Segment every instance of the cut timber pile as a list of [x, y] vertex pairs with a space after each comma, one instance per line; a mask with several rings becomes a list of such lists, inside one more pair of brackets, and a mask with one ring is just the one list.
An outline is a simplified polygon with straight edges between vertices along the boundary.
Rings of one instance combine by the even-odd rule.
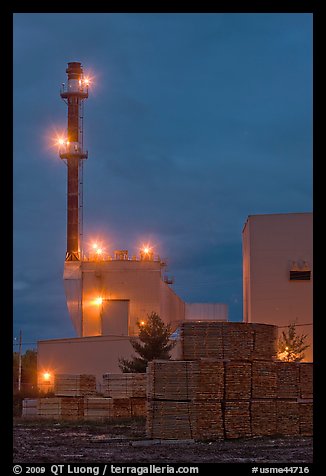
[[112, 409], [111, 418], [115, 419], [118, 418], [122, 418], [122, 419], [131, 417], [131, 399], [129, 398], [112, 398]]
[[181, 325], [181, 338], [182, 358], [185, 360], [196, 360], [204, 357], [209, 358], [239, 360], [245, 361], [260, 360], [271, 360], [276, 357], [277, 349], [277, 327], [272, 325], [262, 324], [255, 324], [239, 322], [235, 323], [216, 321], [184, 321]]
[[152, 400], [148, 402], [148, 408], [146, 426], [146, 433], [149, 438], [158, 439], [194, 439], [195, 422], [192, 402]]
[[295, 399], [299, 397], [299, 365], [295, 362], [280, 362], [275, 362], [276, 367], [277, 383], [277, 398], [282, 399]]
[[60, 374], [56, 374], [54, 378], [54, 392], [56, 396], [75, 396], [75, 397], [91, 395], [95, 395], [96, 391], [96, 378], [94, 375], [80, 374], [82, 375]]
[[37, 399], [24, 399], [22, 403], [22, 417], [36, 417], [38, 412], [37, 409]]
[[250, 413], [250, 403], [247, 401], [224, 401], [224, 416], [225, 434], [226, 438], [236, 438], [249, 437], [251, 436]]
[[277, 434], [287, 436], [296, 436], [300, 434], [300, 430], [299, 417], [300, 419], [299, 410], [299, 405], [297, 401], [281, 400], [276, 400], [277, 412]]
[[223, 421], [222, 406], [221, 402], [217, 400], [213, 400], [207, 401], [202, 400], [193, 402], [193, 408], [195, 423], [195, 428], [193, 434], [193, 438], [199, 440], [212, 440], [222, 438], [224, 437], [224, 430]]
[[109, 373], [103, 375], [103, 392], [106, 397], [117, 398], [139, 397], [146, 398], [146, 373], [131, 373], [115, 374]]
[[225, 400], [249, 400], [251, 397], [251, 362], [225, 362]]
[[84, 414], [84, 397], [55, 397], [53, 398], [42, 398], [38, 399], [38, 416], [43, 418], [68, 419], [78, 419], [83, 418]]
[[112, 398], [96, 397], [85, 397], [84, 404], [84, 420], [92, 420], [110, 418], [112, 411]]
[[313, 404], [314, 403], [311, 402], [307, 403], [299, 403], [300, 429], [300, 434], [304, 436], [312, 436], [313, 434]]
[[131, 408], [131, 416], [134, 417], [145, 417], [147, 413], [147, 399], [145, 398], [136, 397], [132, 397], [130, 398]]
[[251, 420], [252, 436], [266, 436], [275, 435], [277, 431], [277, 416], [276, 401], [272, 399], [268, 400], [267, 399], [263, 400], [251, 400]]
[[149, 362], [147, 369], [147, 395], [148, 399], [185, 401], [193, 400], [222, 399], [224, 391], [224, 371], [223, 362], [212, 359], [201, 359], [198, 361], [177, 361], [157, 360]]
[[313, 363], [300, 363], [299, 366], [299, 386], [300, 398], [305, 399], [312, 399], [313, 397]]
[[252, 398], [257, 399], [270, 398], [268, 399], [276, 398], [276, 388], [277, 384], [276, 369], [275, 362], [263, 361], [254, 361], [252, 364]]

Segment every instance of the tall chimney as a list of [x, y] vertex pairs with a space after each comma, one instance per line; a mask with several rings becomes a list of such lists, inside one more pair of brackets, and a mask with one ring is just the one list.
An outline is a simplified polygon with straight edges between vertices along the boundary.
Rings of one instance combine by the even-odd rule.
[[69, 62], [66, 71], [68, 78], [67, 87], [63, 84], [60, 93], [61, 98], [66, 102], [68, 109], [67, 137], [65, 144], [61, 147], [59, 152], [60, 158], [65, 160], [67, 165], [67, 238], [66, 261], [78, 261], [81, 259], [80, 236], [82, 233], [82, 185], [81, 181], [82, 163], [83, 159], [87, 159], [88, 154], [83, 149], [83, 102], [88, 96], [88, 82], [84, 77], [81, 63], [77, 62]]

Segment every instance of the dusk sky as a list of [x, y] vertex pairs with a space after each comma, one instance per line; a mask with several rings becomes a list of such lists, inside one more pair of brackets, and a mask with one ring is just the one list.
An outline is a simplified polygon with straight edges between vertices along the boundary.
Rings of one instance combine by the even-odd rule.
[[107, 250], [128, 249], [130, 254], [136, 254], [140, 245], [149, 242], [155, 246], [155, 252], [168, 261], [167, 273], [175, 278], [174, 291], [187, 302], [217, 302], [229, 304], [229, 320], [242, 320], [242, 229], [248, 215], [312, 211], [312, 14], [200, 14], [94, 14], [39, 14], [14, 14], [14, 337], [21, 328], [27, 348], [35, 347], [38, 339], [71, 337], [75, 335], [67, 310], [62, 276], [66, 247], [66, 168], [52, 143], [57, 131], [65, 131], [67, 124], [67, 107], [59, 95], [60, 85], [66, 81], [66, 68], [69, 61], [81, 61], [85, 72], [93, 78], [88, 99], [85, 103], [84, 142], [90, 156], [84, 165], [84, 248], [95, 237], [104, 242]]

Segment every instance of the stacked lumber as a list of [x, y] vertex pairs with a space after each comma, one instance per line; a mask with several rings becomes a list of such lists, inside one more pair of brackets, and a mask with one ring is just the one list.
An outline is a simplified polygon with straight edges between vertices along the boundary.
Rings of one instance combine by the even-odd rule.
[[263, 399], [265, 398], [270, 399], [276, 398], [277, 381], [276, 370], [275, 362], [269, 361], [254, 361], [252, 364], [252, 399]]
[[22, 402], [22, 417], [37, 417], [38, 413], [37, 406], [37, 399], [31, 399], [25, 398]]
[[313, 363], [306, 363], [300, 362], [299, 365], [299, 390], [300, 398], [305, 399], [312, 399], [313, 397]]
[[[224, 398], [224, 365], [222, 361], [216, 359], [210, 358], [202, 358], [196, 363], [198, 364], [196, 381], [195, 394], [194, 396], [195, 400], [203, 401], [204, 400], [220, 400]], [[195, 365], [194, 370], [195, 372]]]
[[285, 362], [279, 361], [274, 363], [276, 367], [277, 385], [277, 398], [282, 399], [294, 399], [298, 398], [299, 394], [299, 365], [295, 362]]
[[122, 419], [131, 417], [131, 399], [129, 398], [112, 398], [112, 402], [111, 413], [110, 417], [114, 419], [117, 419], [122, 418]]
[[106, 397], [117, 398], [142, 397], [146, 397], [146, 373], [127, 373], [117, 374], [109, 373], [103, 375], [103, 393]]
[[249, 437], [251, 436], [250, 413], [250, 405], [249, 401], [224, 401], [224, 419], [225, 437], [231, 439], [236, 438]]
[[202, 400], [193, 402], [192, 407], [194, 422], [193, 438], [197, 440], [215, 440], [224, 437], [224, 430], [222, 408], [222, 403], [217, 400], [206, 401]]
[[277, 426], [276, 430], [277, 434], [284, 436], [296, 436], [300, 434], [300, 422], [299, 405], [300, 405], [297, 401], [283, 400], [276, 400], [277, 414]]
[[305, 436], [312, 436], [313, 434], [313, 404], [314, 403], [311, 402], [307, 403], [299, 403], [299, 417], [300, 435]]
[[223, 359], [223, 322], [213, 321], [208, 322], [198, 321], [192, 321], [186, 322], [186, 321], [181, 324], [181, 342], [183, 358], [185, 360], [195, 360], [204, 357], [211, 357], [219, 359]]
[[56, 374], [54, 377], [54, 392], [56, 396], [71, 396], [75, 397], [91, 395], [96, 395], [96, 377], [93, 375], [83, 374], [79, 375], [65, 374]]
[[223, 326], [223, 358], [226, 359], [246, 361], [246, 360], [250, 361], [253, 357], [254, 347], [254, 332], [250, 324], [245, 323], [241, 322], [225, 322]]
[[277, 347], [278, 331], [277, 326], [267, 324], [255, 323], [248, 324], [254, 332], [254, 339], [253, 360], [272, 360], [276, 359], [277, 355]]
[[255, 324], [239, 322], [203, 321], [185, 321], [181, 323], [181, 337], [182, 359], [187, 360], [196, 360], [204, 357], [220, 359], [243, 360], [271, 360], [275, 359], [277, 352], [277, 327], [272, 325], [264, 324]]
[[190, 439], [194, 438], [195, 422], [192, 402], [176, 401], [150, 400], [148, 403], [147, 419], [146, 424], [146, 431], [147, 437], [154, 439]]
[[147, 370], [147, 395], [148, 399], [165, 400], [188, 401], [194, 399], [196, 390], [198, 371], [198, 362], [188, 361], [155, 360], [148, 363]]
[[272, 399], [266, 399], [262, 400], [251, 400], [251, 422], [252, 436], [269, 436], [277, 434], [277, 416], [276, 401]]
[[225, 400], [249, 400], [251, 397], [251, 362], [231, 362], [225, 362]]
[[85, 397], [84, 402], [84, 419], [89, 420], [106, 419], [111, 417], [112, 411], [112, 399], [103, 397]]
[[54, 397], [52, 398], [42, 398], [38, 399], [38, 416], [44, 418], [67, 419], [78, 419], [83, 418], [84, 414], [84, 401], [83, 397]]
[[131, 416], [134, 417], [145, 417], [147, 413], [147, 400], [146, 398], [138, 397], [132, 397], [130, 398], [131, 408]]

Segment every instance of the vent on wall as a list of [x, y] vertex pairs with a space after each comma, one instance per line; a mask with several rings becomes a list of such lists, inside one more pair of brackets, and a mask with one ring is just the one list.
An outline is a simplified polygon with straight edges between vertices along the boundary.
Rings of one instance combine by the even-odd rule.
[[304, 280], [308, 280], [308, 282], [311, 278], [311, 271], [309, 270], [290, 270], [290, 280], [292, 281], [296, 281], [300, 280], [300, 281]]

